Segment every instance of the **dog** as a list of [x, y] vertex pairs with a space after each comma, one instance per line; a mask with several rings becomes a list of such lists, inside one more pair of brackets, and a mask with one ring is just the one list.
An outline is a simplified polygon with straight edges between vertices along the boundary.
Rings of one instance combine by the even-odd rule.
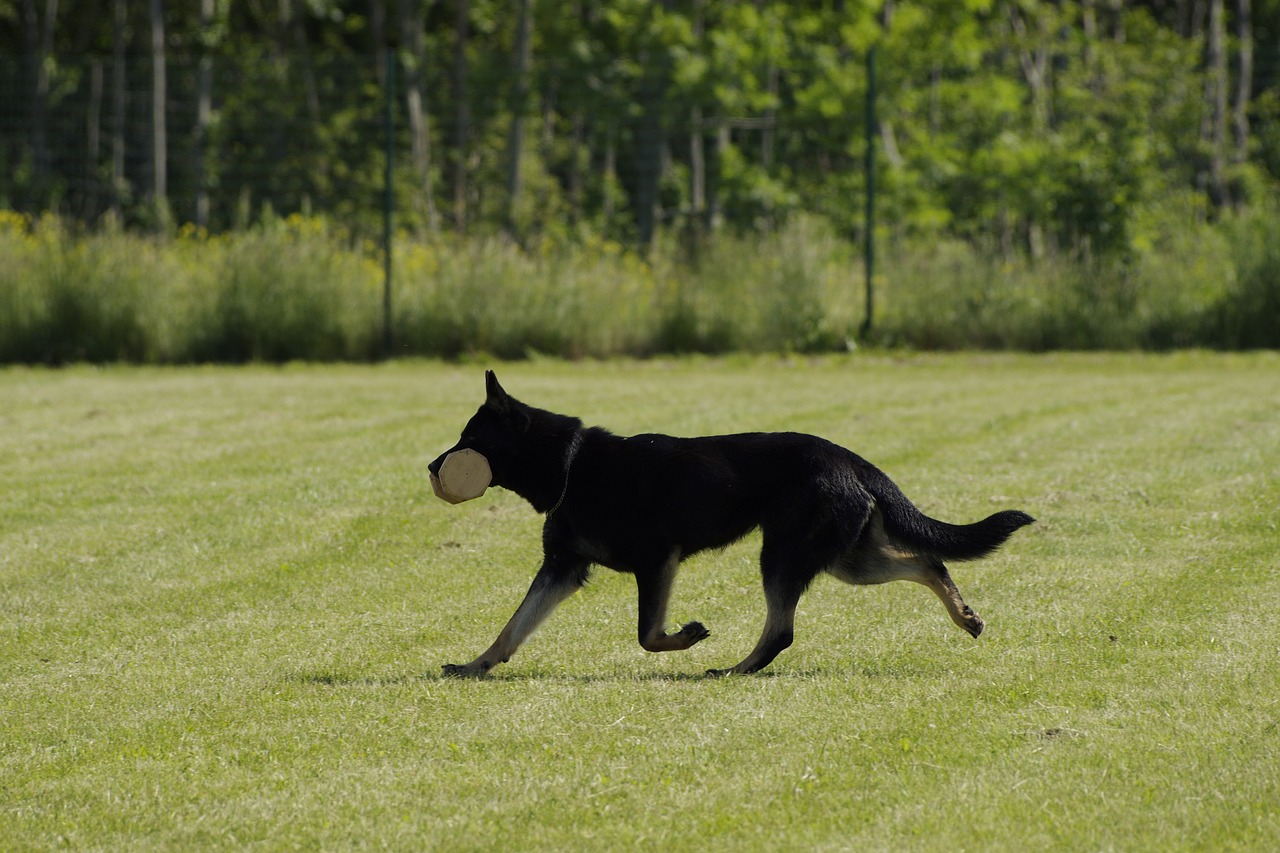
[[972, 560], [990, 554], [1033, 518], [1022, 511], [1005, 510], [969, 525], [953, 525], [923, 515], [882, 471], [847, 449], [819, 437], [796, 433], [755, 433], [685, 438], [654, 434], [621, 437], [575, 418], [526, 405], [505, 392], [493, 371], [486, 371], [486, 398], [453, 447], [427, 466], [435, 487], [445, 458], [459, 450], [473, 450], [488, 460], [493, 484], [517, 493], [544, 516], [542, 563], [522, 603], [491, 646], [468, 664], [445, 664], [445, 676], [482, 676], [509, 659], [556, 607], [585, 583], [594, 564], [633, 575], [638, 589], [638, 640], [650, 652], [685, 650], [709, 637], [709, 630], [696, 620], [670, 633], [665, 628], [669, 598], [679, 563], [698, 552], [727, 546], [759, 527], [763, 533], [760, 565], [768, 614], [759, 641], [745, 658], [728, 669], [708, 670], [711, 675], [755, 673], [792, 644], [796, 604], [813, 580], [823, 571], [856, 586], [907, 579], [928, 587], [940, 598], [953, 622], [977, 639], [985, 623], [962, 598], [942, 560]]

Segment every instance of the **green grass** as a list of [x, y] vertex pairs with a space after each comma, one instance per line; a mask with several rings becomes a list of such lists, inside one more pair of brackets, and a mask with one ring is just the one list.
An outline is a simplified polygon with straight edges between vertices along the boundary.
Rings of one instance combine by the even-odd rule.
[[439, 664], [467, 660], [494, 639], [537, 567], [539, 517], [501, 489], [457, 508], [431, 498], [424, 465], [451, 442], [483, 393], [480, 366], [398, 363], [375, 367], [3, 370], [0, 385], [0, 849], [641, 849], [690, 850], [793, 849], [1080, 850], [1269, 849], [1280, 836], [1280, 646], [1277, 508], [1280, 503], [1280, 357], [1189, 354], [1162, 356], [955, 356], [519, 364], [499, 370], [512, 394], [625, 432], [799, 429], [827, 435], [880, 463], [927, 513], [958, 522], [1017, 506], [1040, 518], [991, 559], [952, 567], [963, 594], [988, 622], [978, 642], [954, 627], [929, 591], [906, 584], [856, 589], [822, 578], [800, 605], [796, 644], [759, 677], [706, 680], [700, 672], [737, 661], [755, 640], [763, 615], [753, 540], [690, 561], [677, 582], [671, 621], [704, 620], [713, 636], [685, 654], [646, 655], [635, 642], [634, 584], [607, 570], [561, 608], [517, 656], [486, 681], [440, 680]]

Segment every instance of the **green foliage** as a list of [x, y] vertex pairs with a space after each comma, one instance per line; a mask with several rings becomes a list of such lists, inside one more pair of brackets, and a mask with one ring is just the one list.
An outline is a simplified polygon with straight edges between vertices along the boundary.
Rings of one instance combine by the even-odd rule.
[[194, 334], [193, 353], [195, 360], [220, 362], [365, 359], [374, 356], [379, 302], [377, 267], [343, 244], [344, 235], [334, 232], [322, 221], [292, 217], [287, 220], [269, 219], [256, 229], [231, 236], [213, 251], [215, 300], [207, 317]]
[[[1224, 347], [1239, 348], [1280, 348], [1280, 246], [1277, 242], [1273, 218], [1255, 212], [1232, 220], [1226, 229], [1236, 263], [1234, 282], [1220, 297], [1217, 307], [1217, 316], [1221, 326], [1216, 330]], [[1267, 208], [1274, 212], [1274, 205]]]
[[[123, 31], [106, 15], [88, 21], [65, 14], [51, 22], [44, 89], [30, 77], [47, 10], [0, 6], [0, 84], [9, 119], [0, 127], [0, 204], [35, 214], [49, 209], [88, 223], [110, 210], [132, 226], [164, 231], [166, 205], [175, 222], [198, 221], [197, 196], [206, 190], [213, 231], [249, 225], [260, 210], [324, 215], [365, 237], [379, 229], [384, 166], [385, 44], [400, 61], [392, 154], [401, 225], [410, 230], [488, 236], [506, 232], [525, 245], [576, 238], [651, 242], [648, 220], [737, 233], [768, 232], [797, 215], [821, 215], [842, 235], [864, 228], [867, 56], [874, 46], [878, 57], [878, 210], [900, 238], [955, 239], [1037, 259], [1051, 251], [1125, 257], [1134, 249], [1135, 229], [1148, 210], [1205, 190], [1215, 170], [1228, 182], [1215, 206], [1236, 209], [1259, 203], [1275, 192], [1280, 171], [1275, 36], [1280, 29], [1280, 6], [1253, 3], [1254, 61], [1246, 105], [1235, 104], [1244, 53], [1236, 7], [1227, 4], [1229, 113], [1247, 105], [1248, 139], [1230, 140], [1237, 118], [1214, 112], [1202, 16], [1168, 4], [969, 0], [903, 0], [889, 4], [614, 0], [573, 6], [536, 5], [528, 78], [516, 81], [511, 60], [517, 19], [502, 2], [470, 2], [460, 30], [454, 6], [406, 2], [370, 9], [349, 0], [285, 4], [218, 3], [208, 23], [194, 4], [166, 9], [170, 122], [168, 200], [153, 198], [145, 95], [138, 94], [115, 139], [114, 97], [147, 92], [151, 74], [147, 8], [128, 2]], [[201, 79], [212, 85], [208, 124], [191, 134]], [[513, 137], [521, 147], [518, 197], [506, 198]], [[123, 69], [105, 60], [119, 48], [127, 56]], [[112, 158], [127, 150], [122, 174]]]
[[164, 299], [153, 299], [152, 285], [171, 279], [174, 260], [150, 241], [116, 232], [77, 235], [51, 216], [34, 223], [16, 214], [0, 214], [0, 253], [7, 259], [0, 270], [0, 361], [60, 363], [71, 361], [153, 361], [164, 357], [165, 340], [173, 330]]
[[35, 363], [134, 361], [148, 363], [365, 359], [372, 357], [380, 306], [378, 267], [349, 245], [349, 238], [317, 219], [268, 217], [252, 230], [214, 237], [189, 227], [173, 240], [159, 240], [114, 229], [79, 235], [51, 216], [34, 223], [8, 213], [0, 222], [0, 245], [9, 261], [0, 272], [0, 361]]

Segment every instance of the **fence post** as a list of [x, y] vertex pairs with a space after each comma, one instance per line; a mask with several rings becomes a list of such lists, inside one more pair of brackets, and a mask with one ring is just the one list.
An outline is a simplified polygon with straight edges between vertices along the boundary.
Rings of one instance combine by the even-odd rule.
[[393, 343], [392, 314], [392, 267], [394, 188], [393, 179], [394, 123], [395, 77], [396, 53], [389, 49], [386, 53], [386, 85], [384, 111], [385, 155], [383, 222], [384, 279], [383, 300], [383, 331], [382, 342], [383, 358], [391, 358]]
[[875, 255], [874, 231], [875, 225], [875, 146], [876, 118], [876, 47], [874, 43], [869, 49], [866, 58], [867, 89], [865, 108], [865, 123], [866, 145], [865, 166], [866, 192], [864, 250], [865, 282], [865, 316], [860, 334], [865, 339], [871, 331], [873, 322], [874, 294], [873, 282]]

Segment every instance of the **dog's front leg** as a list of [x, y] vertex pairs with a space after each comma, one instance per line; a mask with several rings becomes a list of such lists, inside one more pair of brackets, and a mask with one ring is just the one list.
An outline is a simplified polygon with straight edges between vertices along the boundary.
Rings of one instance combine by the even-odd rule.
[[708, 637], [710, 632], [699, 622], [686, 623], [678, 632], [667, 634], [665, 628], [666, 614], [675, 574], [680, 562], [680, 553], [678, 549], [673, 551], [661, 566], [648, 571], [636, 571], [636, 579], [638, 588], [639, 610], [638, 639], [643, 649], [653, 652], [684, 650]]
[[589, 562], [573, 556], [547, 554], [523, 601], [493, 644], [477, 658], [465, 665], [447, 664], [443, 666], [444, 675], [454, 677], [483, 676], [495, 665], [506, 662], [556, 607], [584, 584], [588, 576]]

